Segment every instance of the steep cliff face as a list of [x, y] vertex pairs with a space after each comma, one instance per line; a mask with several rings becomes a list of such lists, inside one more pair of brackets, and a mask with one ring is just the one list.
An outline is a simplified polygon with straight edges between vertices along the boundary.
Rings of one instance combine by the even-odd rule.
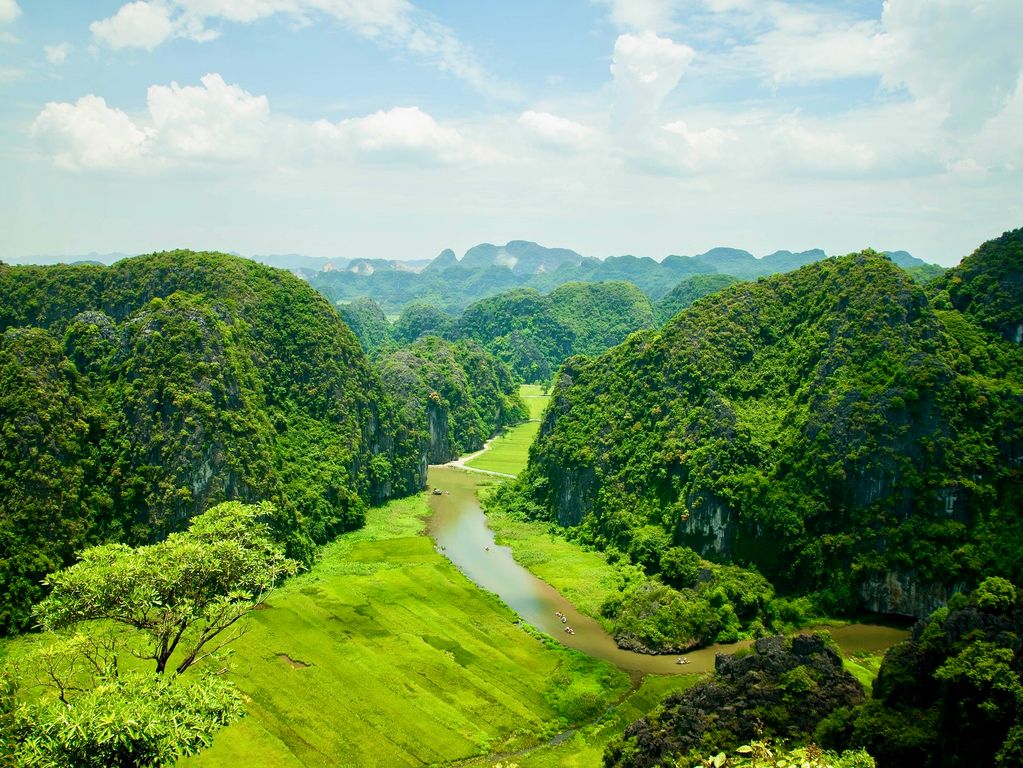
[[868, 252], [814, 264], [784, 276], [733, 286], [682, 311], [658, 333], [637, 334], [599, 358], [571, 358], [564, 367], [519, 491], [563, 525], [577, 526], [595, 544], [629, 552], [638, 529], [655, 524], [709, 559], [754, 566], [787, 592], [817, 592], [830, 607], [864, 606], [922, 617], [959, 586], [991, 571], [1014, 574], [1023, 564], [1010, 549], [1023, 547], [1019, 473], [1023, 436], [1023, 368], [1018, 351], [984, 334], [961, 312], [931, 308], [927, 294], [883, 256]]
[[[81, 545], [103, 540], [151, 541], [183, 527], [191, 516], [226, 499], [275, 501], [281, 516], [273, 523], [288, 540], [292, 555], [310, 556], [312, 545], [361, 524], [366, 503], [418, 490], [425, 482], [425, 455], [405, 437], [394, 406], [349, 329], [321, 295], [287, 273], [225, 255], [173, 252], [126, 260], [111, 267], [0, 268], [0, 328], [5, 338], [5, 425], [25, 423], [25, 430], [9, 435], [8, 487], [0, 500], [0, 520], [15, 521], [0, 542], [0, 566], [15, 583], [37, 583], [49, 571], [67, 562]], [[60, 486], [43, 501], [29, 505], [38, 519], [32, 520], [21, 511], [26, 495], [37, 496], [41, 476]], [[64, 532], [45, 535], [38, 546], [41, 554], [27, 559], [19, 553], [36, 528], [52, 525]], [[1, 630], [21, 627], [28, 618], [23, 607], [8, 614]], [[44, 443], [29, 446], [36, 432]], [[49, 458], [40, 464], [40, 448]]]
[[918, 618], [925, 618], [947, 602], [952, 595], [965, 589], [965, 582], [941, 584], [921, 580], [914, 572], [905, 572], [900, 569], [894, 569], [882, 574], [868, 574], [859, 585], [859, 595], [861, 604], [866, 610], [878, 613], [899, 615]]
[[517, 388], [510, 370], [473, 341], [448, 342], [435, 336], [426, 336], [406, 348], [397, 350], [380, 359], [380, 370], [386, 387], [400, 407], [399, 417], [403, 425], [402, 434], [432, 463], [442, 463], [482, 447], [486, 439], [498, 433], [503, 427], [526, 419], [528, 415], [517, 394]]
[[451, 443], [449, 429], [447, 409], [443, 408], [440, 403], [433, 400], [428, 400], [426, 407], [429, 437], [427, 455], [429, 463], [436, 464], [447, 462], [456, 456]]

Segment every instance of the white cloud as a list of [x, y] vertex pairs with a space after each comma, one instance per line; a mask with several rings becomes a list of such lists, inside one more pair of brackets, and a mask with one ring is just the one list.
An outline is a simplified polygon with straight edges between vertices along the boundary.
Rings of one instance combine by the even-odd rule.
[[23, 69], [15, 67], [0, 67], [0, 85], [3, 85], [16, 82], [25, 76], [25, 72]]
[[59, 168], [72, 171], [103, 170], [135, 171], [163, 167], [190, 161], [229, 161], [257, 157], [266, 137], [269, 106], [265, 96], [253, 96], [235, 85], [227, 85], [217, 73], [201, 77], [201, 86], [153, 86], [148, 90], [148, 114], [135, 120], [122, 111], [108, 106], [103, 98], [93, 95], [83, 96], [75, 104], [50, 102], [35, 119], [31, 131], [51, 155]]
[[478, 149], [470, 144], [458, 130], [438, 124], [434, 118], [417, 107], [397, 107], [387, 111], [378, 111], [365, 117], [348, 119], [335, 124], [320, 120], [315, 126], [316, 131], [328, 148], [344, 152], [354, 150], [364, 156], [378, 160], [417, 160], [429, 162], [456, 163], [479, 157]]
[[633, 131], [637, 126], [645, 129], [652, 126], [658, 110], [666, 97], [678, 84], [695, 55], [693, 49], [688, 46], [650, 32], [638, 34], [621, 34], [616, 41], [610, 69], [615, 85], [614, 121], [619, 128]]
[[146, 153], [152, 134], [136, 125], [123, 111], [108, 107], [104, 99], [94, 95], [86, 95], [73, 104], [49, 102], [34, 121], [31, 132], [51, 152], [56, 167], [72, 171], [122, 168], [140, 161]]
[[52, 64], [59, 66], [65, 62], [72, 46], [67, 42], [63, 42], [58, 44], [44, 46], [44, 51], [47, 61]]
[[256, 156], [266, 137], [266, 127], [269, 116], [269, 103], [266, 96], [253, 96], [236, 85], [227, 85], [219, 74], [208, 74], [201, 78], [201, 86], [179, 86], [175, 81], [169, 86], [152, 86], [148, 89], [147, 100], [150, 117], [158, 136], [161, 148], [170, 156], [182, 158], [225, 160]]
[[16, 0], [0, 0], [0, 24], [13, 22], [22, 12]]
[[885, 51], [884, 82], [891, 87], [905, 86], [915, 98], [935, 101], [947, 111], [948, 125], [958, 129], [974, 130], [1002, 110], [1015, 90], [1023, 68], [1023, 47], [1019, 42], [1019, 30], [1023, 28], [1023, 4], [1016, 0], [989, 0], [985, 2], [965, 3], [954, 0], [901, 0], [897, 2], [885, 2], [882, 17]]
[[714, 127], [701, 130], [692, 130], [683, 119], [662, 126], [664, 130], [680, 140], [675, 142], [678, 160], [688, 170], [697, 170], [711, 164], [720, 157], [722, 148], [727, 144], [736, 140], [736, 135], [732, 131]]
[[139, 47], [151, 50], [171, 38], [183, 37], [202, 42], [214, 39], [220, 33], [207, 27], [210, 22], [222, 21], [250, 23], [277, 15], [287, 15], [301, 25], [313, 24], [318, 17], [325, 17], [363, 37], [384, 46], [410, 52], [464, 80], [478, 90], [497, 97], [514, 96], [513, 89], [499, 82], [478, 63], [473, 50], [461, 41], [453, 31], [406, 0], [139, 0], [121, 7], [114, 16], [93, 23], [90, 28], [96, 38], [112, 48]]
[[879, 37], [880, 25], [877, 20], [851, 20], [831, 12], [811, 11], [779, 5], [773, 7], [773, 28], [762, 34], [749, 46], [740, 52], [760, 62], [773, 81], [779, 83], [802, 83], [858, 76], [876, 76], [880, 73], [883, 44]]
[[603, 0], [611, 9], [611, 20], [619, 26], [639, 31], [662, 31], [674, 29], [673, 16], [681, 4], [680, 0]]
[[856, 175], [868, 172], [874, 168], [878, 157], [875, 151], [868, 143], [851, 138], [842, 131], [824, 128], [811, 129], [795, 118], [787, 118], [779, 121], [770, 134], [770, 144], [776, 164], [782, 169], [791, 171], [825, 175]]
[[577, 150], [589, 145], [595, 138], [597, 132], [593, 128], [574, 121], [545, 112], [527, 111], [522, 113], [518, 119], [518, 124], [527, 130], [532, 137], [541, 144], [555, 148]]
[[116, 50], [131, 47], [140, 47], [148, 50], [152, 50], [176, 34], [178, 25], [172, 21], [170, 8], [158, 0], [150, 2], [139, 0], [121, 7], [113, 17], [91, 23], [90, 30], [97, 40]]

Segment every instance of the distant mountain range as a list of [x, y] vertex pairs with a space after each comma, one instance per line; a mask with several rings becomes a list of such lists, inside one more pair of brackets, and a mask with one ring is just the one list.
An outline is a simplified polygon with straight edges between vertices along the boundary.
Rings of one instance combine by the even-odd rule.
[[[529, 287], [547, 293], [568, 282], [632, 281], [653, 301], [658, 301], [681, 281], [696, 275], [728, 275], [743, 281], [785, 272], [828, 258], [821, 248], [797, 252], [782, 249], [758, 258], [747, 250], [718, 247], [698, 255], [670, 255], [659, 261], [651, 258], [627, 255], [598, 258], [585, 256], [571, 249], [546, 247], [530, 241], [514, 240], [502, 245], [486, 243], [473, 246], [459, 259], [452, 249], [445, 249], [432, 260], [310, 257], [299, 254], [257, 254], [246, 258], [295, 273], [337, 303], [364, 297], [373, 298], [386, 312], [396, 314], [412, 301], [429, 304], [458, 315], [472, 302], [515, 288]], [[32, 256], [17, 261], [24, 264], [86, 263], [111, 264], [129, 255], [123, 253], [90, 254], [65, 256]], [[904, 251], [889, 251], [889, 258], [921, 282], [941, 274], [942, 268], [915, 257]]]
[[[681, 281], [696, 275], [728, 275], [743, 281], [785, 272], [828, 258], [821, 248], [798, 252], [782, 250], [758, 258], [746, 250], [720, 247], [694, 256], [670, 255], [661, 260], [627, 255], [597, 259], [565, 248], [549, 248], [530, 241], [514, 240], [502, 246], [487, 243], [471, 247], [460, 260], [451, 249], [446, 249], [421, 269], [418, 262], [359, 260], [331, 271], [299, 269], [298, 273], [335, 302], [347, 302], [364, 296], [376, 300], [386, 313], [396, 313], [412, 302], [428, 304], [458, 315], [472, 302], [516, 288], [535, 288], [545, 294], [568, 282], [628, 281], [636, 285], [653, 301], [659, 300]], [[904, 251], [886, 252], [890, 259], [921, 282], [941, 274], [942, 268], [925, 262]]]

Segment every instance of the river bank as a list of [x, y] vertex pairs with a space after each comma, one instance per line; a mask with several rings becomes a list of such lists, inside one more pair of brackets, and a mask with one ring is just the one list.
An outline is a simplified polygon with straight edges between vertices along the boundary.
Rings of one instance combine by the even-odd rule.
[[[429, 483], [444, 493], [430, 497], [432, 514], [427, 527], [438, 548], [473, 582], [496, 595], [527, 622], [569, 647], [611, 663], [632, 675], [702, 674], [713, 670], [717, 653], [732, 653], [749, 645], [750, 640], [732, 644], [717, 644], [685, 653], [686, 664], [678, 665], [679, 655], [646, 655], [620, 649], [598, 620], [600, 603], [614, 590], [619, 588], [623, 570], [609, 565], [600, 553], [586, 551], [578, 545], [543, 531], [541, 524], [497, 518], [489, 520], [479, 505], [478, 493], [493, 481], [449, 467], [430, 467]], [[860, 652], [881, 652], [908, 636], [906, 629], [876, 624], [846, 624], [828, 629], [845, 655]], [[495, 521], [506, 538], [499, 540], [491, 524]], [[518, 548], [503, 545], [509, 538]], [[517, 526], [521, 532], [516, 536], [510, 534]], [[575, 632], [569, 635], [564, 628], [571, 627]], [[576, 596], [585, 598], [577, 605]]]

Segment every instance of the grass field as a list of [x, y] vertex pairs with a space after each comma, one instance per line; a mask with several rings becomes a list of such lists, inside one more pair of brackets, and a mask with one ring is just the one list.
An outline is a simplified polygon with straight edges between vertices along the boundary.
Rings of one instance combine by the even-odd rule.
[[290, 768], [294, 766], [395, 766], [440, 763], [488, 753], [514, 751], [547, 739], [570, 724], [593, 719], [629, 687], [627, 677], [617, 669], [537, 638], [517, 625], [515, 615], [491, 595], [478, 590], [419, 534], [426, 505], [422, 496], [370, 510], [366, 527], [327, 546], [314, 570], [289, 582], [270, 599], [270, 608], [249, 616], [249, 632], [235, 646], [233, 678], [246, 697], [249, 716], [218, 734], [211, 749], [180, 764], [192, 768], [243, 765], [258, 768]]
[[466, 462], [466, 466], [516, 476], [527, 466], [529, 448], [539, 429], [539, 420], [549, 400], [548, 396], [542, 394], [542, 387], [538, 385], [521, 385], [520, 394], [529, 409], [531, 421], [506, 429], [502, 434], [491, 441], [489, 449], [476, 459]]
[[520, 385], [519, 394], [529, 411], [529, 418], [532, 420], [540, 420], [550, 398], [544, 394], [544, 388], [539, 385]]
[[843, 665], [846, 671], [850, 672], [864, 687], [869, 695], [872, 689], [872, 685], [878, 674], [881, 663], [883, 659], [883, 654], [861, 653], [857, 653], [843, 657]]
[[507, 429], [499, 436], [491, 440], [489, 449], [480, 456], [465, 463], [469, 467], [498, 472], [514, 476], [521, 472], [527, 464], [529, 448], [539, 429], [539, 422], [530, 421]]
[[580, 729], [570, 737], [555, 745], [548, 745], [512, 760], [521, 768], [596, 768], [602, 765], [603, 750], [614, 737], [622, 734], [627, 726], [644, 716], [660, 703], [667, 694], [687, 688], [700, 680], [699, 676], [682, 675], [676, 676], [657, 676], [652, 675], [644, 678], [640, 687], [605, 713], [598, 722]]

